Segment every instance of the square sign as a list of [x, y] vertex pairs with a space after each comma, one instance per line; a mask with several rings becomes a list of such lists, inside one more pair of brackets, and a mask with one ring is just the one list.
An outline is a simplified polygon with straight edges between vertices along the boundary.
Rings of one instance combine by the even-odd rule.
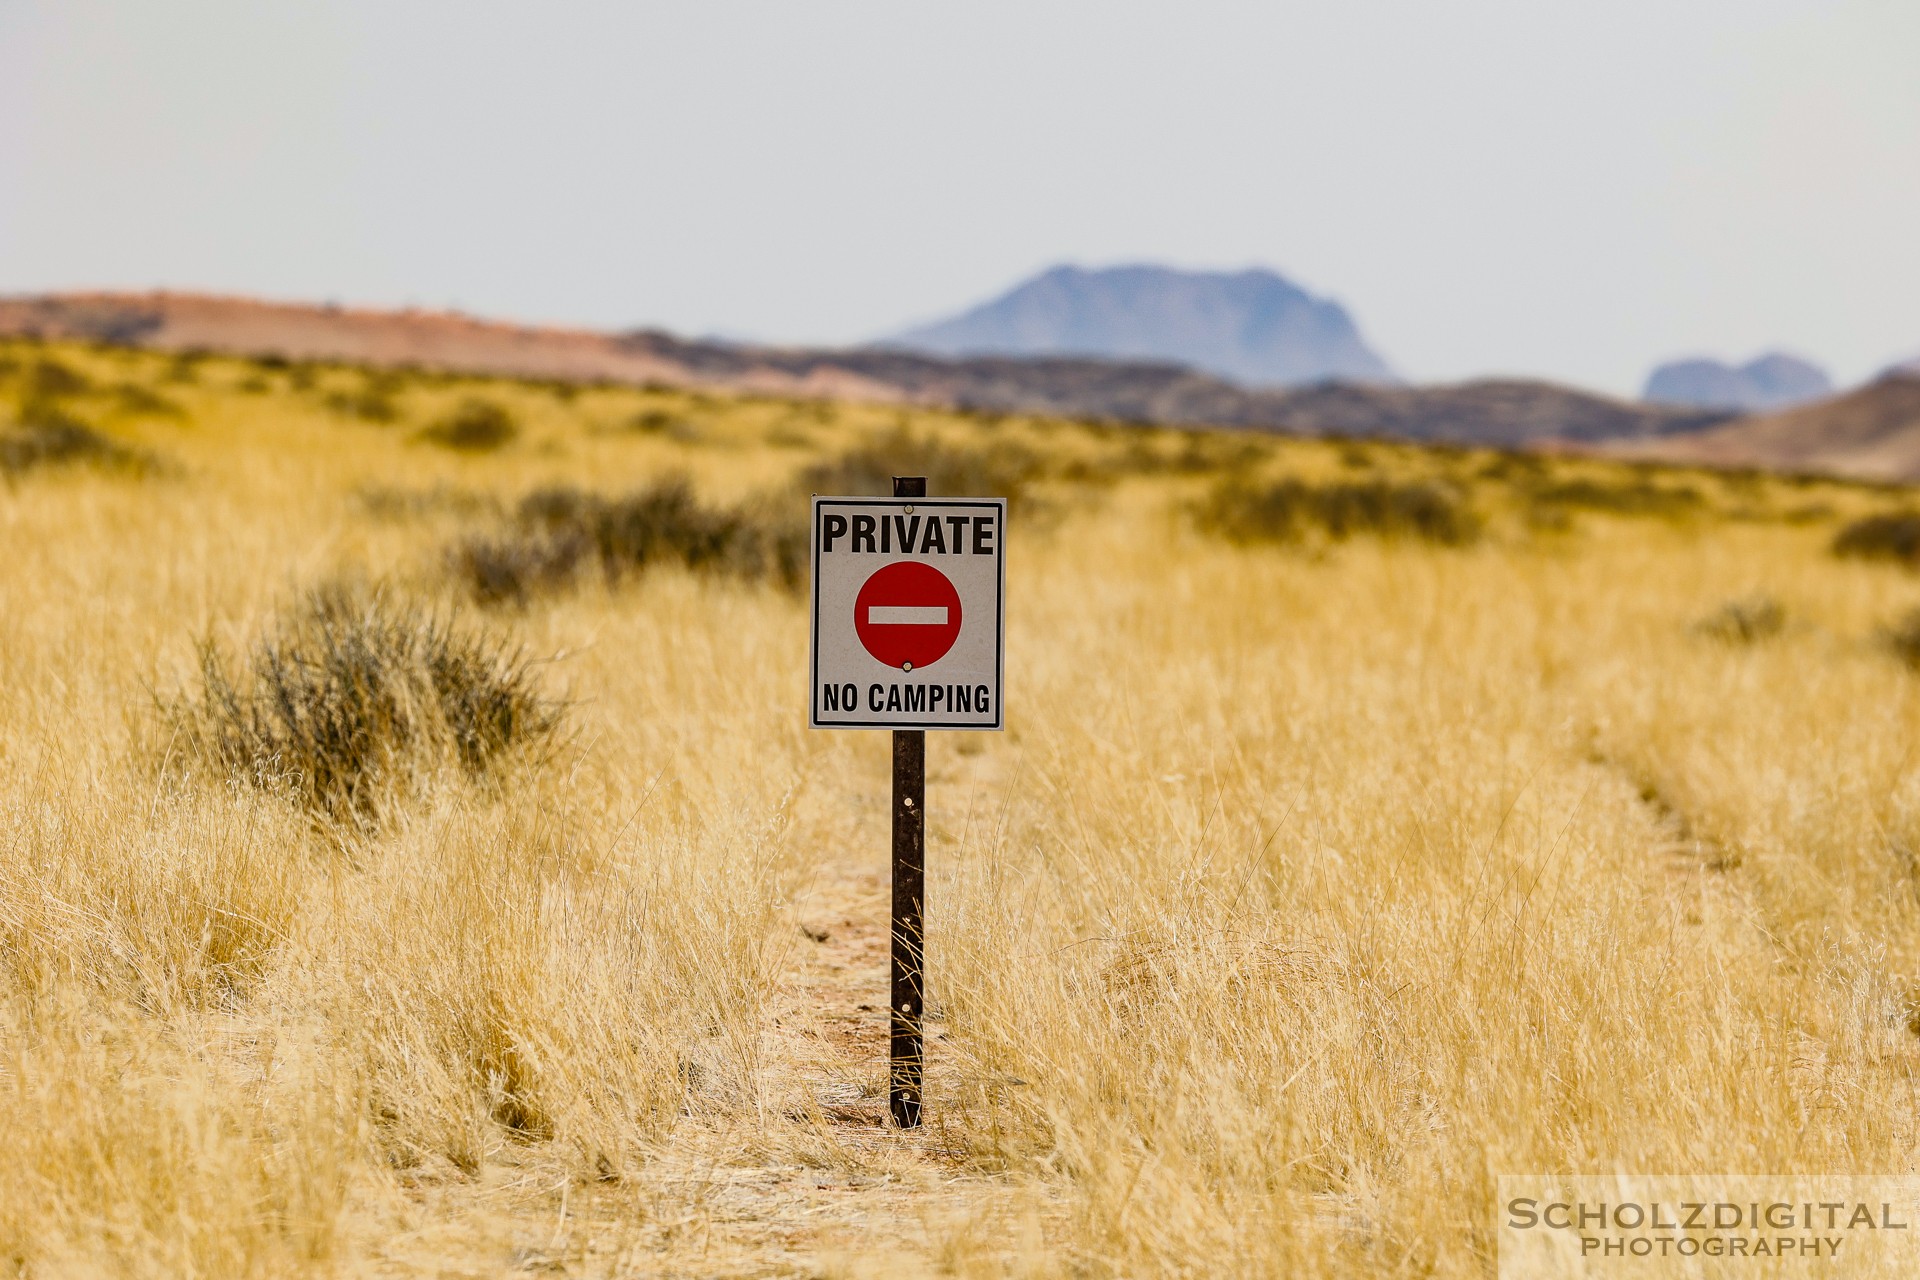
[[1003, 729], [1002, 703], [1005, 499], [813, 498], [810, 726], [817, 728]]

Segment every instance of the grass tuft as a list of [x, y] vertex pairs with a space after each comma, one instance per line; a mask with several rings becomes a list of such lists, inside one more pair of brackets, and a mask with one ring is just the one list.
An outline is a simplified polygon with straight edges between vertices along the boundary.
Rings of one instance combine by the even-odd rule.
[[455, 574], [481, 603], [524, 603], [533, 596], [569, 586], [583, 569], [596, 565], [610, 584], [658, 563], [676, 563], [697, 571], [723, 573], [749, 580], [771, 580], [788, 589], [796, 589], [804, 577], [807, 542], [806, 523], [787, 518], [768, 507], [715, 508], [701, 503], [685, 480], [673, 479], [627, 495], [610, 498], [569, 486], [540, 490], [523, 499], [510, 526], [501, 532], [473, 535], [456, 544], [448, 558]]
[[1785, 629], [1786, 613], [1782, 605], [1770, 596], [1758, 594], [1729, 601], [1696, 624], [1697, 630], [1704, 636], [1732, 645], [1752, 644], [1778, 636]]
[[162, 376], [163, 381], [176, 384], [191, 385], [199, 382], [200, 368], [210, 357], [210, 352], [198, 349], [187, 349], [174, 354], [168, 362]]
[[1643, 478], [1622, 482], [1610, 482], [1582, 477], [1542, 485], [1532, 489], [1528, 496], [1536, 506], [1551, 509], [1574, 509], [1618, 515], [1674, 519], [1697, 513], [1706, 502], [1699, 490], [1686, 485], [1661, 485]]
[[658, 407], [637, 411], [625, 419], [621, 425], [624, 430], [640, 434], [669, 434], [684, 437], [693, 433], [692, 425], [671, 413]]
[[26, 396], [54, 399], [85, 393], [93, 385], [86, 375], [51, 357], [44, 357], [35, 361], [28, 369], [25, 380]]
[[286, 788], [317, 812], [336, 818], [377, 816], [387, 799], [413, 776], [453, 763], [472, 775], [486, 774], [517, 751], [547, 741], [560, 724], [562, 706], [541, 693], [525, 655], [493, 635], [411, 610], [385, 592], [334, 586], [311, 592], [237, 663], [230, 663], [210, 638], [200, 645], [200, 689], [163, 708], [187, 754], [224, 775], [267, 788]]
[[185, 412], [180, 405], [171, 399], [137, 383], [127, 382], [119, 385], [114, 391], [114, 406], [119, 412], [130, 416], [180, 418], [185, 417]]
[[503, 507], [495, 494], [449, 485], [443, 482], [424, 488], [384, 485], [366, 485], [355, 491], [353, 497], [360, 509], [377, 519], [395, 521], [417, 519], [442, 514], [468, 518], [499, 514]]
[[587, 560], [590, 545], [584, 535], [573, 533], [552, 533], [516, 528], [501, 533], [469, 535], [455, 544], [447, 554], [451, 571], [478, 603], [525, 605], [531, 598], [569, 587]]
[[152, 468], [154, 460], [148, 454], [122, 444], [42, 402], [30, 407], [33, 411], [15, 428], [0, 432], [0, 475], [14, 476], [43, 467], [82, 464], [111, 469], [145, 471]]
[[1853, 521], [1838, 531], [1830, 547], [1833, 555], [1848, 558], [1891, 560], [1910, 566], [1920, 564], [1920, 512], [1903, 511], [1878, 514]]
[[1260, 487], [1231, 479], [1219, 484], [1199, 510], [1202, 526], [1236, 541], [1296, 542], [1316, 533], [1337, 541], [1362, 534], [1456, 546], [1473, 543], [1483, 530], [1483, 518], [1452, 490], [1427, 482], [1396, 483], [1385, 480], [1312, 484], [1293, 478]]
[[368, 388], [355, 391], [342, 391], [330, 393], [325, 402], [328, 409], [342, 416], [383, 424], [395, 421], [399, 417], [398, 407], [390, 396], [377, 389]]
[[500, 449], [517, 437], [519, 430], [516, 420], [505, 408], [493, 402], [481, 399], [470, 399], [463, 402], [451, 413], [423, 430], [419, 438], [444, 447], [465, 452], [485, 452]]
[[1908, 611], [1881, 630], [1881, 639], [1890, 652], [1909, 668], [1920, 672], [1920, 607]]

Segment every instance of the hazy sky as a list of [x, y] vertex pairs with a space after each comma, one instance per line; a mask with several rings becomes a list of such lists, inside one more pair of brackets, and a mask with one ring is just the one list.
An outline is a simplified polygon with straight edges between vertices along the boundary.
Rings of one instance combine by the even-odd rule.
[[450, 306], [507, 318], [826, 342], [859, 340], [976, 301], [1055, 261], [1271, 267], [1348, 305], [1375, 348], [1418, 380], [1521, 372], [1631, 392], [1658, 358], [1788, 347], [1853, 380], [1920, 350], [1920, 0], [1349, 0], [1307, 3], [743, 3], [102, 0], [0, 0], [0, 293], [85, 286], [202, 289], [372, 304]]

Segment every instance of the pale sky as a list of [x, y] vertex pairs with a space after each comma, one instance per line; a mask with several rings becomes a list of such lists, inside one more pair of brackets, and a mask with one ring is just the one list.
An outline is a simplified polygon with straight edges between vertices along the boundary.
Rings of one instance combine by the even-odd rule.
[[1920, 351], [1920, 0], [1344, 0], [1340, 3], [902, 3], [635, 3], [367, 0], [0, 0], [0, 294], [77, 287], [198, 289], [374, 305], [450, 306], [497, 318], [825, 343], [858, 341], [975, 302], [1056, 261], [1272, 268], [1349, 306], [1367, 338], [1401, 373], [1421, 381], [1520, 373], [1631, 393], [1660, 358], [1792, 349], [1851, 382]]

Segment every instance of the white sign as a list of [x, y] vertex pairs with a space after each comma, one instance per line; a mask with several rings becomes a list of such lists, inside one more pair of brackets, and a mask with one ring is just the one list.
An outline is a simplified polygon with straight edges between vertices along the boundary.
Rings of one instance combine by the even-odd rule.
[[816, 728], [1003, 729], [1002, 703], [1005, 499], [814, 498], [812, 520], [811, 726]]

